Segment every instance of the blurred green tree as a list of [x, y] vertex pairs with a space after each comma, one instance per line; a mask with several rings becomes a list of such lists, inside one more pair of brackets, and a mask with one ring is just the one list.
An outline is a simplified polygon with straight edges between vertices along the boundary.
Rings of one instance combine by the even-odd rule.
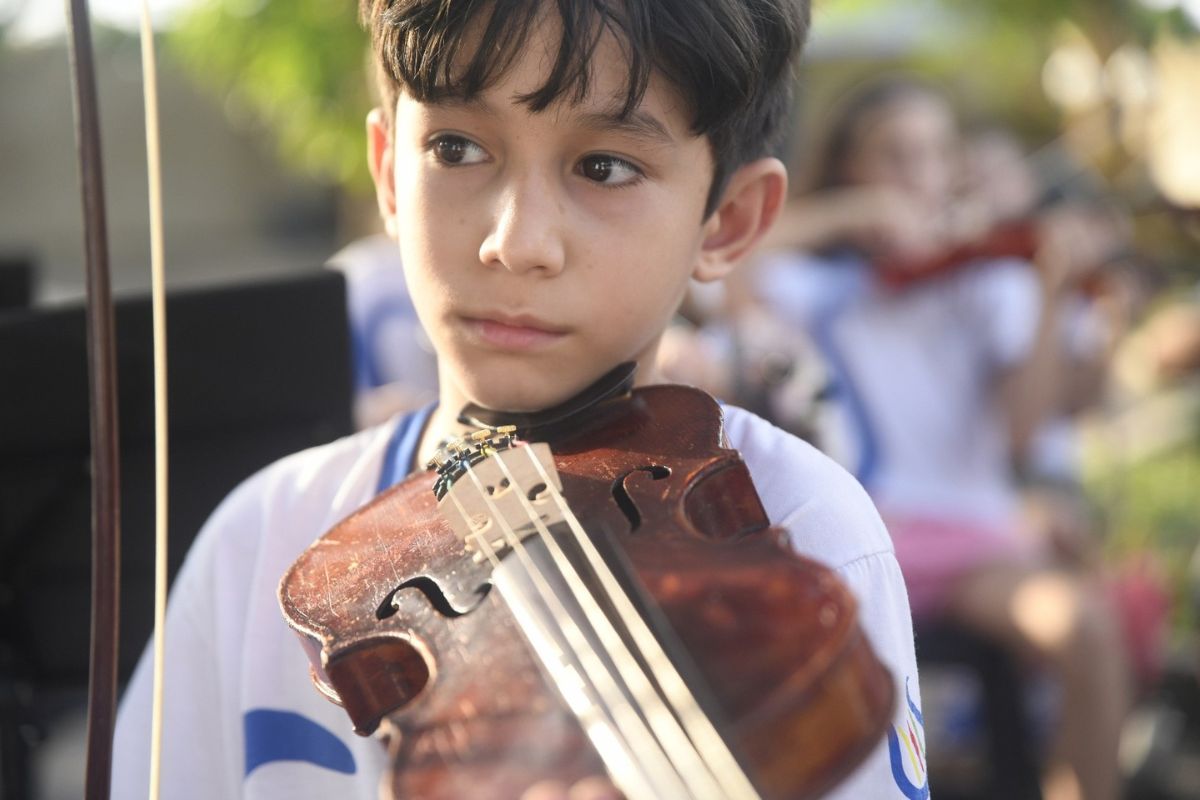
[[[287, 164], [361, 192], [370, 186], [363, 154], [363, 118], [372, 101], [367, 76], [366, 36], [357, 23], [357, 0], [204, 0], [188, 11], [168, 39], [168, 48], [196, 79], [219, 97], [231, 119], [241, 127], [260, 126], [273, 135]], [[988, 109], [1018, 120], [1018, 126], [1030, 130], [1047, 129], [1053, 122], [1053, 112], [1040, 91], [1040, 74], [1061, 25], [1069, 22], [1081, 30], [1104, 57], [1128, 40], [1147, 42], [1162, 28], [1187, 26], [1181, 11], [1154, 11], [1137, 0], [926, 0], [924, 7], [953, 17], [950, 36], [932, 37], [915, 57], [920, 70], [954, 81], [961, 97], [981, 98]], [[824, 17], [867, 17], [884, 10], [899, 10], [923, 5], [897, 0], [814, 0], [818, 26]]]
[[240, 127], [262, 127], [274, 135], [284, 161], [308, 174], [338, 183], [353, 190], [367, 190], [369, 182], [364, 153], [365, 114], [372, 104], [369, 83], [365, 76], [367, 36], [357, 24], [357, 0], [207, 0], [188, 11], [166, 40], [170, 52], [197, 80], [220, 99], [230, 119]]
[[1043, 71], [1047, 60], [1066, 34], [1076, 32], [1094, 51], [1101, 64], [1124, 45], [1148, 46], [1163, 33], [1194, 32], [1194, 27], [1179, 8], [1155, 9], [1138, 0], [926, 0], [922, 3], [899, 3], [895, 0], [813, 0], [818, 27], [824, 20], [848, 17], [860, 19], [899, 7], [939, 11], [954, 22], [929, 33], [906, 58], [907, 64], [918, 71], [948, 83], [965, 103], [967, 115], [980, 114], [1002, 117], [1036, 139], [1051, 133], [1058, 121], [1058, 113], [1042, 91]]
[[1176, 634], [1195, 631], [1197, 607], [1186, 601], [1189, 591], [1189, 563], [1200, 551], [1200, 519], [1197, 512], [1196, 493], [1200, 483], [1200, 420], [1196, 420], [1192, 435], [1169, 449], [1133, 463], [1103, 461], [1092, 465], [1087, 483], [1089, 494], [1103, 515], [1109, 556], [1118, 561], [1147, 552], [1153, 553], [1166, 572], [1169, 586], [1175, 598], [1173, 626]]

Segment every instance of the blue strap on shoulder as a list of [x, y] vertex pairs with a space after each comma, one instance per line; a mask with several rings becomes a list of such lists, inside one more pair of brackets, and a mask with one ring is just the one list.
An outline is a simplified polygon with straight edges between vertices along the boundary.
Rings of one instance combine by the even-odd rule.
[[823, 307], [816, 311], [810, 331], [814, 344], [821, 353], [831, 373], [832, 387], [848, 416], [850, 425], [857, 435], [858, 452], [853, 474], [869, 490], [883, 458], [881, 444], [870, 413], [855, 380], [848, 358], [837, 341], [834, 330], [838, 321], [855, 298], [866, 290], [869, 278], [868, 265], [849, 252], [839, 254], [828, 263], [827, 269], [834, 270], [839, 280]]
[[381, 493], [395, 485], [409, 475], [415, 468], [416, 451], [423, 431], [432, 413], [436, 406], [436, 402], [408, 414], [399, 420], [385, 451], [382, 468], [376, 492]]

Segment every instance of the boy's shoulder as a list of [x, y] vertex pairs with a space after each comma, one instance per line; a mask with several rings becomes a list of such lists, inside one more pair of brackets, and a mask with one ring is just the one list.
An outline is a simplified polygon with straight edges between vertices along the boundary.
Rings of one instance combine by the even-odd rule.
[[244, 558], [249, 561], [294, 559], [318, 536], [370, 499], [376, 487], [384, 452], [396, 424], [391, 422], [288, 455], [264, 467], [237, 486], [214, 511], [201, 534], [198, 544], [216, 549], [215, 558], [223, 563]]
[[860, 559], [894, 552], [891, 539], [872, 501], [857, 480], [830, 458], [808, 443], [748, 411], [727, 405], [724, 410], [726, 435], [730, 446], [738, 450], [748, 467], [771, 523], [787, 529], [796, 551], [838, 569]]
[[283, 457], [262, 469], [245, 482], [258, 494], [267, 493], [274, 499], [282, 501], [284, 509], [293, 501], [307, 504], [338, 505], [338, 497], [372, 491], [375, 485], [383, 455], [396, 425], [394, 420]]

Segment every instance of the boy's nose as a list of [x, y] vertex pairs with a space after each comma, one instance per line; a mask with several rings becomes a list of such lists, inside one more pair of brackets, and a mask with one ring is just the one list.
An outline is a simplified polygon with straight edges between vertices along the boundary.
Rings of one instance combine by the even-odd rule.
[[562, 271], [565, 259], [564, 243], [561, 234], [562, 208], [551, 187], [543, 181], [527, 180], [511, 187], [498, 198], [491, 229], [481, 245], [479, 255], [481, 262], [488, 266], [501, 266], [515, 273], [523, 273], [536, 270], [547, 275], [555, 275]]

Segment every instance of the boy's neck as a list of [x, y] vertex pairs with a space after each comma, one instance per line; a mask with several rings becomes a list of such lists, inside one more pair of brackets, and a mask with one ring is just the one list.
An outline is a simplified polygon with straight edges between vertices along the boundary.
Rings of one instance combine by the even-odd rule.
[[[443, 380], [439, 395], [439, 403], [431, 415], [418, 445], [416, 465], [419, 468], [430, 461], [437, 450], [446, 440], [472, 432], [477, 427], [459, 422], [459, 415], [469, 402], [454, 386]], [[650, 366], [639, 363], [634, 379], [634, 386], [642, 386], [661, 383], [662, 379], [651, 359]]]

